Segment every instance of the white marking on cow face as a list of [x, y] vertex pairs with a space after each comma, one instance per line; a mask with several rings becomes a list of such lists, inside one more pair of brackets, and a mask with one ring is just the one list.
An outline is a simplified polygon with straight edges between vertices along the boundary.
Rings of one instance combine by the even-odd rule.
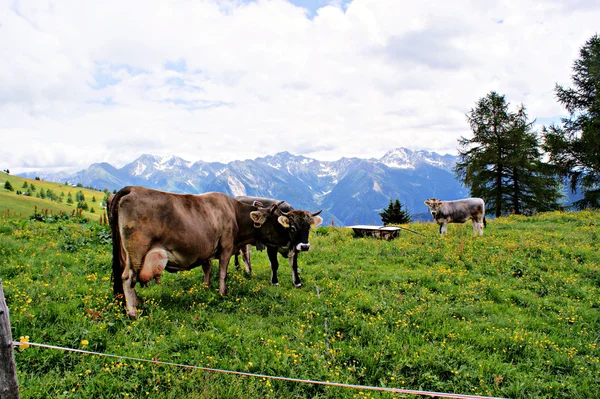
[[297, 251], [308, 251], [310, 248], [310, 243], [299, 243], [296, 247]]

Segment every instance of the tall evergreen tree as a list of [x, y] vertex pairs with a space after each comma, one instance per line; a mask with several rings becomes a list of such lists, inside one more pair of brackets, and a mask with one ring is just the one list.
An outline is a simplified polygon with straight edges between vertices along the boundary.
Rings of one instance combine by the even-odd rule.
[[574, 62], [572, 77], [574, 88], [564, 88], [556, 83], [555, 90], [559, 103], [565, 106], [570, 116], [561, 120], [562, 126], [557, 125], [545, 126], [543, 130], [545, 142], [545, 149], [550, 155], [550, 162], [557, 167], [561, 175], [569, 180], [571, 189], [574, 193], [578, 187], [583, 188], [584, 198], [574, 204], [579, 208], [590, 207], [600, 207], [600, 36], [596, 34], [590, 38], [580, 50], [579, 58]]
[[410, 223], [411, 219], [410, 215], [407, 211], [402, 209], [399, 199], [397, 198], [394, 203], [391, 199], [387, 208], [383, 209], [384, 210], [378, 214], [382, 217], [382, 222], [384, 225], [393, 224], [403, 224]]
[[4, 189], [12, 192], [13, 190], [14, 192], [14, 189], [11, 183], [7, 180], [4, 185]]
[[457, 176], [470, 190], [472, 196], [484, 198], [489, 211], [494, 212], [497, 217], [510, 211], [520, 214], [529, 209], [544, 210], [553, 209], [558, 206], [557, 201], [560, 196], [559, 185], [553, 177], [551, 169], [542, 162], [539, 142], [536, 133], [531, 130], [533, 122], [529, 122], [525, 107], [521, 104], [515, 112], [511, 112], [504, 96], [492, 91], [487, 96], [478, 100], [475, 107], [466, 115], [474, 136], [470, 139], [463, 137], [459, 140], [459, 160], [455, 168]]

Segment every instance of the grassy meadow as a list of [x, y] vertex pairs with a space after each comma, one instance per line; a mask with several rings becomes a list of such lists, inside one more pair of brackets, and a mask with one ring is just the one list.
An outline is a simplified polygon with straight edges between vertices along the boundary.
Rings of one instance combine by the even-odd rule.
[[[425, 234], [426, 238], [405, 232], [392, 241], [353, 237], [350, 229], [320, 227], [311, 232], [311, 251], [299, 256], [303, 288], [293, 288], [288, 264], [280, 258], [280, 287], [269, 286], [270, 274], [266, 253], [253, 251], [254, 275], [249, 278], [230, 264], [228, 279], [229, 296], [220, 297], [214, 268], [211, 289], [202, 286], [202, 268], [176, 274], [164, 274], [162, 284], [136, 289], [145, 302], [139, 320], [129, 321], [119, 302], [113, 299], [110, 277], [111, 249], [109, 229], [96, 223], [45, 223], [0, 215], [0, 272], [9, 309], [14, 340], [27, 336], [34, 342], [162, 361], [288, 377], [367, 385], [513, 398], [600, 398], [600, 212], [585, 211], [574, 213], [547, 213], [532, 217], [512, 216], [489, 221], [484, 237], [473, 237], [470, 224], [449, 226], [449, 235], [439, 238], [434, 223], [415, 223], [409, 227]], [[22, 398], [291, 398], [393, 398], [413, 396], [236, 376], [32, 347], [14, 352]]]
[[[70, 193], [74, 201], [76, 193], [80, 191], [83, 193], [90, 209], [93, 207], [95, 211], [94, 213], [83, 211], [83, 216], [92, 220], [98, 221], [103, 212], [100, 205], [104, 197], [104, 192], [60, 183], [25, 178], [0, 172], [0, 213], [6, 216], [10, 215], [22, 218], [28, 218], [35, 212], [36, 206], [38, 211], [47, 210], [55, 214], [62, 212], [70, 215], [76, 207], [76, 202], [67, 205], [65, 201], [61, 203], [47, 199], [37, 198], [35, 195], [42, 189], [46, 190], [50, 189], [59, 195], [64, 192], [64, 200]], [[31, 196], [17, 195], [16, 191], [26, 191], [23, 187], [24, 183], [35, 186], [36, 190]], [[13, 192], [3, 189], [6, 181], [10, 182], [14, 190]], [[92, 202], [92, 198], [96, 198], [96, 202]]]

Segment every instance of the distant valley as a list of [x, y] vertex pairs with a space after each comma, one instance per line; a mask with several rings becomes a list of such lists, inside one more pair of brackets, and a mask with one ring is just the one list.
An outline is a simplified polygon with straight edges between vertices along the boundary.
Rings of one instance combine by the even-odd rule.
[[284, 199], [297, 208], [315, 211], [322, 208], [325, 223], [330, 224], [332, 220], [337, 225], [368, 224], [381, 224], [380, 210], [388, 205], [390, 199], [398, 198], [412, 215], [414, 220], [430, 220], [422, 201], [430, 197], [449, 199], [468, 197], [468, 190], [457, 181], [452, 170], [457, 158], [451, 155], [440, 155], [434, 152], [414, 151], [403, 148], [397, 148], [388, 152], [380, 159], [343, 158], [336, 161], [321, 161], [284, 152], [251, 160], [240, 160], [227, 163], [197, 161], [190, 162], [176, 156], [164, 157], [145, 154], [121, 168], [116, 168], [108, 163], [96, 163], [85, 169], [73, 174], [60, 173], [56, 174], [27, 173], [20, 176], [31, 178], [37, 176], [45, 180], [76, 183], [100, 189], [117, 190], [128, 185], [138, 185], [178, 193], [200, 193], [214, 191], [226, 193], [232, 196], [247, 195]]

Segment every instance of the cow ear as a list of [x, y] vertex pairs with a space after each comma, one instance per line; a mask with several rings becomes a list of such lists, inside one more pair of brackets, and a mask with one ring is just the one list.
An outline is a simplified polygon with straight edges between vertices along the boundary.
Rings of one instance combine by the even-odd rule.
[[264, 208], [265, 206], [261, 203], [263, 202], [258, 201], [254, 201], [253, 204], [253, 206], [260, 208]]
[[289, 219], [285, 216], [279, 216], [278, 218], [278, 222], [283, 226], [287, 228], [289, 227]]
[[260, 211], [254, 211], [250, 213], [251, 219], [257, 224], [261, 224], [261, 226], [264, 222], [264, 217]]
[[425, 200], [424, 203], [425, 205], [430, 206], [431, 202], [429, 200]]
[[311, 227], [314, 227], [312, 228], [319, 226], [323, 221], [323, 219], [319, 216], [315, 216], [311, 218]]

